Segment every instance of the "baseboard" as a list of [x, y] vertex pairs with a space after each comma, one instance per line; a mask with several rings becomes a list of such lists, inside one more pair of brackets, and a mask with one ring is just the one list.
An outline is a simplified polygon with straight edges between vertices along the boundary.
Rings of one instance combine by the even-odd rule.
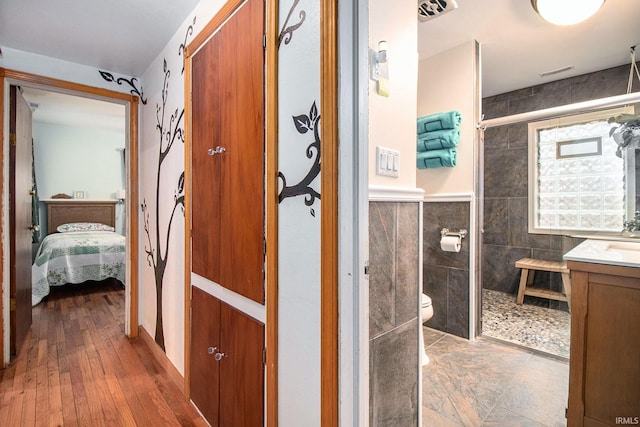
[[155, 341], [141, 324], [139, 327], [139, 336], [145, 344], [150, 350], [156, 361], [164, 368], [172, 382], [174, 382], [182, 394], [185, 394], [184, 378], [156, 343]]

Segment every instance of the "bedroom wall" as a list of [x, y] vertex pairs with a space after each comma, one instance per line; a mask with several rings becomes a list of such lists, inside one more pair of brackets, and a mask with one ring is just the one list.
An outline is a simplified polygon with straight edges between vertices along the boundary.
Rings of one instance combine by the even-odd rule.
[[[86, 199], [112, 199], [116, 197], [116, 190], [125, 188], [125, 174], [122, 150], [125, 146], [125, 135], [123, 130], [90, 128], [40, 122], [34, 122], [33, 128], [34, 146], [34, 158], [38, 195], [40, 199], [46, 199], [58, 193], [63, 193], [73, 196], [74, 191], [84, 191]], [[46, 233], [46, 209], [44, 202], [40, 202], [40, 222], [44, 237]], [[118, 204], [117, 221], [117, 231], [124, 234], [124, 218], [122, 214], [123, 206]], [[124, 123], [124, 106], [122, 110]]]

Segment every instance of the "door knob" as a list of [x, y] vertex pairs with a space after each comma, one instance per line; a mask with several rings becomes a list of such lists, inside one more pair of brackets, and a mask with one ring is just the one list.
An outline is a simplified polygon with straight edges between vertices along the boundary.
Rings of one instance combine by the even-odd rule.
[[217, 353], [216, 353], [214, 357], [216, 361], [220, 361], [222, 358], [226, 356], [224, 353], [219, 352]]
[[36, 191], [32, 189], [32, 190], [29, 191], [29, 195], [33, 195], [31, 196], [35, 195]]
[[207, 351], [209, 355], [213, 354], [217, 349], [217, 347], [209, 347]]
[[32, 225], [28, 227], [29, 230], [34, 231], [39, 231], [39, 226], [35, 225]]
[[224, 147], [218, 146], [215, 149], [211, 148], [210, 147], [207, 151], [208, 155], [213, 156], [217, 154], [221, 154], [225, 152], [226, 150]]

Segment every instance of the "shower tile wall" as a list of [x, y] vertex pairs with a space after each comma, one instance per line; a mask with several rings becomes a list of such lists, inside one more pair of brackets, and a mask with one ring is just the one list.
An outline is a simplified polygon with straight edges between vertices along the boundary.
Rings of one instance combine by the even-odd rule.
[[419, 221], [419, 203], [401, 202], [370, 202], [369, 209], [370, 267], [369, 273], [370, 337], [369, 341], [370, 357], [370, 425], [417, 426], [418, 417], [418, 314]]
[[469, 237], [463, 238], [460, 252], [445, 252], [440, 248], [441, 228], [448, 228], [452, 231], [463, 229], [469, 230], [470, 202], [425, 202], [423, 217], [423, 292], [430, 296], [434, 311], [433, 317], [425, 324], [429, 327], [462, 337], [469, 338], [469, 300], [470, 296], [469, 251]]
[[[527, 230], [528, 216], [528, 136], [527, 122], [510, 125], [486, 129], [484, 137], [484, 228], [482, 254], [482, 287], [515, 294], [517, 290], [520, 272], [514, 265], [519, 258], [528, 257], [556, 261], [561, 260], [563, 254], [583, 240], [554, 235], [529, 234]], [[617, 67], [519, 90], [483, 99], [483, 113], [486, 119], [494, 118], [626, 93], [629, 65]], [[561, 279], [555, 274], [537, 272], [535, 285], [561, 291]], [[550, 306], [557, 306], [559, 302], [551, 301]]]

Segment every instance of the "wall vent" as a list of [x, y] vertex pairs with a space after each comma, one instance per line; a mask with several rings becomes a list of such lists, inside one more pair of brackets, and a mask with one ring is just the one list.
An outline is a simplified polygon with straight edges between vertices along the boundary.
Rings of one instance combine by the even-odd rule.
[[425, 22], [457, 8], [458, 8], [456, 1], [452, 0], [420, 0], [418, 3], [418, 17], [421, 22]]

